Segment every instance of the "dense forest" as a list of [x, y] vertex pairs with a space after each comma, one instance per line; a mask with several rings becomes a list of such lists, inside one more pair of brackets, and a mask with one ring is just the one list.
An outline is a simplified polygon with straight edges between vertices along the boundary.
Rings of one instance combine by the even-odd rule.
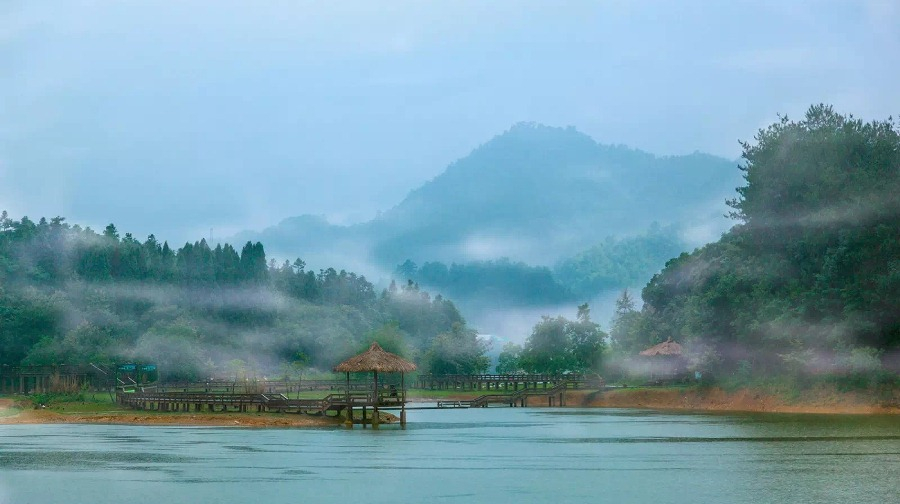
[[454, 298], [464, 298], [469, 304], [483, 302], [495, 307], [532, 305], [548, 305], [571, 301], [575, 298], [570, 290], [555, 279], [549, 268], [529, 265], [504, 258], [498, 260], [469, 262], [461, 264], [453, 263], [448, 266], [441, 262], [427, 262], [419, 266], [409, 259], [395, 268], [396, 277], [408, 279]]
[[802, 120], [782, 119], [757, 134], [754, 142], [743, 143], [743, 172], [746, 184], [738, 189], [738, 196], [729, 202], [736, 225], [718, 241], [673, 259], [642, 289], [643, 307], [639, 312], [627, 293], [620, 301], [611, 333], [612, 348], [625, 356], [670, 337], [685, 344], [693, 368], [722, 376], [738, 375], [746, 380], [774, 375], [808, 377], [825, 374], [869, 376], [900, 371], [900, 134], [893, 120], [867, 123], [822, 105], [811, 107]]
[[545, 266], [534, 266], [504, 258], [492, 260], [445, 264], [439, 261], [426, 262], [419, 266], [409, 258], [393, 270], [397, 277], [407, 279], [463, 302], [467, 306], [486, 304], [494, 308], [513, 306], [549, 306], [589, 300], [606, 291], [641, 285], [658, 272], [668, 259], [676, 256], [687, 248], [674, 226], [662, 227], [654, 223], [645, 234], [618, 239], [609, 237], [596, 245], [557, 263], [552, 270]]
[[326, 369], [364, 347], [374, 338], [388, 349], [418, 360], [425, 370], [485, 371], [484, 348], [451, 301], [419, 290], [413, 283], [390, 287], [379, 293], [365, 277], [331, 268], [313, 272], [300, 260], [278, 264], [268, 260], [262, 243], [246, 243], [240, 251], [227, 244], [212, 248], [203, 240], [174, 249], [150, 235], [143, 243], [126, 233], [122, 238], [112, 223], [100, 233], [68, 223], [61, 217], [35, 222], [25, 217], [15, 221], [4, 212], [0, 218], [0, 365], [138, 361], [158, 363], [168, 379], [213, 376], [293, 374], [304, 368]]
[[665, 264], [667, 260], [687, 249], [674, 226], [661, 227], [654, 222], [645, 234], [617, 239], [610, 236], [598, 244], [558, 263], [554, 268], [554, 277], [576, 296], [582, 299], [588, 299], [607, 290], [642, 285]]

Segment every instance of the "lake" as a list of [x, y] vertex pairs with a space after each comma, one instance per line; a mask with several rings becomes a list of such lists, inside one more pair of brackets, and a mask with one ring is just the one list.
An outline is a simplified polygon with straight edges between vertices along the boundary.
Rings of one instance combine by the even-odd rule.
[[467, 410], [411, 410], [406, 430], [390, 424], [381, 428], [250, 429], [92, 425], [0, 425], [0, 504], [55, 503], [295, 503], [383, 503], [505, 503], [591, 502], [612, 503], [824, 503], [897, 502], [900, 486], [900, 418], [887, 416], [732, 415], [675, 414], [633, 410], [520, 408], [491, 408]]

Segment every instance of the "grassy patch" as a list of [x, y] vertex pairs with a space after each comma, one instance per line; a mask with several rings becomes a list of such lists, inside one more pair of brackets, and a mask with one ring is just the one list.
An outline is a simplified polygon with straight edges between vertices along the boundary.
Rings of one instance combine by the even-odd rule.
[[0, 409], [0, 417], [7, 417], [14, 416], [21, 412], [22, 408], [17, 405], [15, 405], [5, 409]]
[[43, 406], [52, 410], [59, 410], [63, 409], [70, 410], [98, 411], [107, 410], [116, 404], [113, 397], [106, 392], [80, 392], [76, 393], [40, 393], [27, 396], [28, 401], [34, 406], [38, 407]]

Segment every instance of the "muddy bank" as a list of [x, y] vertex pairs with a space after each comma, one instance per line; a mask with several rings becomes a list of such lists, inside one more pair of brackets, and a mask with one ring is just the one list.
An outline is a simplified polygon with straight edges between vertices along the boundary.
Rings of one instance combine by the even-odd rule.
[[[149, 412], [112, 409], [108, 411], [91, 412], [75, 411], [63, 412], [50, 409], [35, 409], [25, 401], [20, 403], [10, 399], [0, 399], [0, 424], [50, 424], [54, 423], [152, 425], [196, 426], [249, 427], [319, 427], [340, 425], [344, 419], [338, 417], [312, 416], [304, 414], [252, 413], [207, 413]], [[393, 419], [386, 416], [382, 421], [389, 424]]]
[[646, 388], [634, 388], [603, 392], [573, 391], [568, 393], [567, 405], [577, 407], [638, 408], [667, 410], [787, 413], [844, 414], [900, 414], [900, 408], [895, 404], [879, 404], [873, 398], [858, 394], [844, 393], [826, 389], [808, 391], [796, 400], [788, 400], [782, 397], [760, 391], [744, 389], [728, 393], [720, 388], [689, 388], [685, 389], [665, 388], [658, 389]]

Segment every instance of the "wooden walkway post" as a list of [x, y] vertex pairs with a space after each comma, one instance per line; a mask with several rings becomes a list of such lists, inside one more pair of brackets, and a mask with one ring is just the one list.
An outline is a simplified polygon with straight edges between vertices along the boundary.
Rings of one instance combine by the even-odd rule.
[[380, 395], [378, 387], [378, 372], [373, 370], [374, 380], [374, 386], [375, 388], [373, 402], [373, 417], [372, 424], [375, 428], [379, 427], [380, 421], [378, 403], [380, 399]]

